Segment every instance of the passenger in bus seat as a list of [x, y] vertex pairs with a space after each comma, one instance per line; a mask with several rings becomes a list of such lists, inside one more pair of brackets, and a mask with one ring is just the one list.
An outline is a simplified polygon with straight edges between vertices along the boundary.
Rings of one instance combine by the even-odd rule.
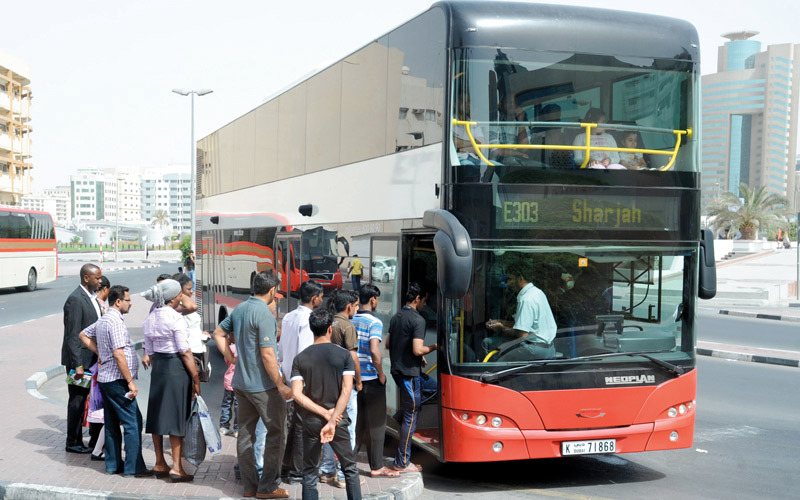
[[[620, 164], [630, 169], [647, 169], [647, 164], [642, 153], [620, 152]], [[638, 148], [638, 133], [634, 131], [627, 131], [623, 133], [621, 143], [624, 148], [634, 149]]]
[[523, 352], [515, 352], [521, 349], [515, 349], [514, 356], [523, 359], [549, 359], [555, 357], [555, 350], [553, 344], [557, 329], [556, 323], [551, 308], [545, 295], [542, 290], [533, 285], [534, 273], [531, 264], [524, 261], [510, 263], [507, 272], [510, 286], [519, 290], [516, 300], [516, 312], [512, 320], [489, 319], [485, 326], [497, 335], [488, 337], [483, 340], [482, 346], [486, 355], [508, 342], [522, 338], [526, 339], [520, 345], [525, 348]]
[[[599, 126], [591, 130], [591, 135], [590, 146], [617, 148], [617, 144], [613, 136], [606, 131], [607, 130], [600, 125], [607, 122], [607, 117], [605, 113], [598, 108], [591, 108], [586, 114], [583, 123], [595, 123]], [[625, 169], [620, 164], [620, 159], [619, 152], [613, 151], [591, 151], [587, 167], [596, 168]], [[576, 150], [574, 153], [574, 160], [576, 165], [580, 165], [584, 162], [585, 154], [583, 150]], [[586, 146], [586, 132], [577, 135], [573, 143], [574, 146]]]

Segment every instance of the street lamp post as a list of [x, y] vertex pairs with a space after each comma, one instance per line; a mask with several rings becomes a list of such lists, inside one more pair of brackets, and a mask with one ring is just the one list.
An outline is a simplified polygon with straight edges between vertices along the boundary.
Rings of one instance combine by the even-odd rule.
[[196, 182], [196, 148], [194, 134], [194, 95], [203, 96], [211, 93], [214, 91], [209, 89], [187, 90], [178, 88], [171, 91], [183, 96], [187, 96], [191, 95], [191, 142], [190, 169], [191, 173], [190, 190], [190, 224], [191, 250], [195, 251], [195, 212]]

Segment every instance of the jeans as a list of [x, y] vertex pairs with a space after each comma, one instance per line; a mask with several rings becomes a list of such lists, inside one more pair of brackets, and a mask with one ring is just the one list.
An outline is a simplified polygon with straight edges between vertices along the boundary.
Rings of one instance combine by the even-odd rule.
[[283, 457], [283, 474], [289, 483], [302, 481], [303, 453], [303, 436], [302, 432], [303, 426], [302, 416], [298, 409], [300, 408], [298, 404], [294, 402], [287, 403], [288, 411], [288, 418], [287, 422], [288, 426], [285, 451]]
[[191, 279], [192, 281], [192, 285], [194, 291], [195, 285], [195, 270], [193, 269], [191, 270], [187, 270], [186, 273]]
[[393, 375], [400, 398], [401, 429], [398, 438], [399, 443], [398, 447], [398, 451], [394, 461], [395, 468], [407, 468], [410, 464], [410, 458], [412, 439], [417, 423], [419, 414], [421, 407], [421, 396], [422, 378]]
[[255, 433], [255, 443], [253, 444], [255, 464], [259, 476], [262, 474], [264, 461], [264, 450], [267, 433], [267, 429], [262, 419], [259, 419]]
[[[303, 477], [302, 496], [303, 500], [317, 500], [319, 496], [317, 488], [318, 476], [318, 468], [321, 444], [320, 439], [320, 432], [327, 422], [317, 415], [306, 414], [303, 419]], [[355, 458], [355, 454], [351, 444], [350, 434], [348, 430], [349, 417], [345, 415], [340, 423], [336, 426], [335, 435], [330, 444], [333, 450], [341, 461], [344, 473], [348, 500], [361, 500], [360, 480]]]
[[358, 392], [357, 433], [357, 446], [366, 445], [370, 468], [373, 472], [384, 467], [383, 456], [383, 451], [385, 436], [386, 412], [386, 387], [377, 379], [362, 381], [362, 390]]
[[[269, 493], [273, 492], [280, 486], [280, 464], [277, 458], [283, 456], [286, 416], [286, 404], [277, 387], [264, 392], [250, 393], [234, 390], [239, 404], [239, 416], [240, 422], [237, 444], [237, 454], [239, 462], [242, 485], [245, 492]], [[264, 470], [259, 479], [254, 458], [254, 442], [256, 438], [256, 430], [259, 419], [266, 425], [267, 433], [263, 455]]]
[[[344, 479], [344, 475], [341, 469], [341, 464], [336, 462], [334, 451], [329, 443], [322, 444], [322, 461], [320, 466], [320, 470], [324, 475], [329, 476], [338, 470], [338, 479]], [[356, 446], [356, 437], [357, 407], [357, 391], [353, 388], [345, 412], [350, 421], [347, 429], [350, 435], [350, 441], [352, 449], [355, 450]]]
[[234, 431], [238, 431], [238, 404], [234, 392], [226, 390], [225, 389], [221, 405], [220, 428], [233, 429]]
[[352, 274], [351, 276], [352, 286], [354, 291], [358, 292], [360, 289], [361, 275]]
[[[131, 400], [124, 396], [128, 391], [128, 385], [124, 380], [120, 379], [115, 381], [106, 383], [98, 383], [104, 400], [105, 440], [104, 448], [106, 472], [113, 473], [135, 474], [144, 472], [146, 468], [142, 455], [141, 440], [143, 421], [136, 399]], [[120, 431], [120, 423], [124, 432], [125, 454], [124, 464], [122, 458], [122, 435]]]

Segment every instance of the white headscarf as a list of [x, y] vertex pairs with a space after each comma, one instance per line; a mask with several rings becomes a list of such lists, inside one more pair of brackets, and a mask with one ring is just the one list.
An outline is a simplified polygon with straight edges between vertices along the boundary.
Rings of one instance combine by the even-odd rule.
[[182, 288], [178, 281], [170, 279], [166, 279], [140, 294], [146, 299], [156, 304], [156, 308], [160, 308], [175, 298], [182, 292]]

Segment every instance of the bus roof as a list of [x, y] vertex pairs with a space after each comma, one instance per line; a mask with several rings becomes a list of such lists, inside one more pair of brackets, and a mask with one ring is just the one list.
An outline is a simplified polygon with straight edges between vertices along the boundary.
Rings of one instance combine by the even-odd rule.
[[687, 21], [655, 15], [597, 8], [500, 1], [443, 1], [435, 4], [451, 14], [451, 46], [526, 48], [538, 50], [670, 59], [683, 59], [699, 63], [699, 40], [696, 29]]
[[4, 205], [0, 204], [0, 210], [21, 213], [26, 213], [46, 215], [50, 216], [52, 219], [52, 215], [48, 212], [37, 210], [27, 209], [16, 206]]

